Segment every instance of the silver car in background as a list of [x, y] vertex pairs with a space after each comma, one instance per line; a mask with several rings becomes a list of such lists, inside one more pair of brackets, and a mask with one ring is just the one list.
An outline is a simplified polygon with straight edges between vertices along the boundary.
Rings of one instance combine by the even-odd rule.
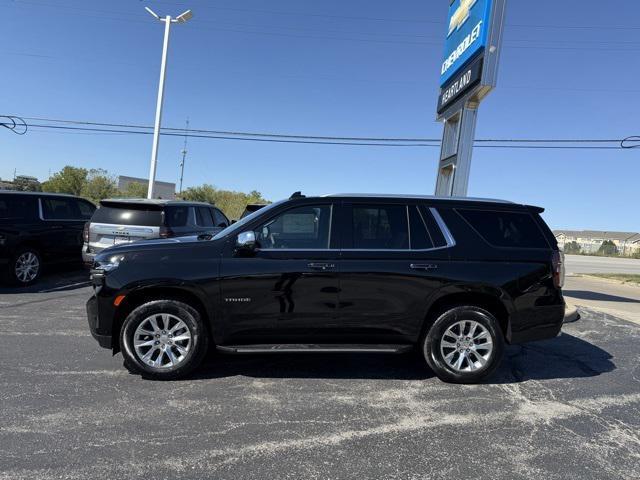
[[207, 203], [176, 200], [122, 199], [107, 199], [101, 201], [99, 207], [85, 226], [82, 256], [85, 264], [91, 265], [96, 254], [110, 246], [142, 240], [206, 234], [215, 234], [230, 225], [228, 218], [217, 208]]

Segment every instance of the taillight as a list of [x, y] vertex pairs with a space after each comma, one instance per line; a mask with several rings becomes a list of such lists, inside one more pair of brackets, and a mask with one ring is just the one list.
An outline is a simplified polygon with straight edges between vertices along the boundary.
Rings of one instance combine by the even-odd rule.
[[89, 241], [89, 227], [90, 223], [89, 222], [85, 222], [83, 229], [83, 241], [86, 243], [90, 242]]
[[554, 251], [552, 259], [552, 264], [554, 285], [558, 288], [562, 288], [564, 286], [565, 276], [564, 257], [564, 253], [560, 251]]
[[170, 228], [165, 226], [161, 226], [159, 232], [160, 239], [161, 238], [168, 238], [173, 237], [176, 235], [175, 234]]

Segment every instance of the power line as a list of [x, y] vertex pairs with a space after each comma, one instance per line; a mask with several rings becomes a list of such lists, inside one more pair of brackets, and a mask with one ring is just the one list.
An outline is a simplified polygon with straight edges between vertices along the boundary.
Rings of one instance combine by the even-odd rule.
[[[225, 140], [278, 143], [351, 146], [392, 147], [440, 147], [440, 140], [432, 138], [351, 137], [340, 136], [299, 135], [276, 133], [248, 132], [167, 128], [163, 128], [161, 134], [165, 136]], [[571, 139], [537, 139], [533, 138], [517, 139], [479, 139], [475, 141], [479, 148], [512, 149], [564, 149], [615, 150], [634, 148], [640, 145], [640, 137], [628, 137], [624, 139], [597, 139], [593, 138]], [[26, 126], [63, 132], [88, 132], [98, 134], [107, 134], [152, 135], [152, 126], [129, 124], [91, 122], [85, 121], [54, 119], [39, 117], [25, 117], [23, 121]], [[29, 123], [25, 120], [35, 120], [46, 123]], [[1, 124], [4, 127], [12, 123]]]

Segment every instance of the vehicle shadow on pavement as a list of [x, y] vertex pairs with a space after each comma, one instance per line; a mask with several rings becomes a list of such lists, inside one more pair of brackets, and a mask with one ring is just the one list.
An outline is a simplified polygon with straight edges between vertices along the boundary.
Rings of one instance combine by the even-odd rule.
[[[303, 354], [235, 355], [213, 354], [190, 380], [200, 380], [238, 376], [261, 378], [371, 379], [392, 380], [425, 380], [435, 376], [417, 352], [396, 355], [370, 354]], [[538, 380], [593, 377], [612, 371], [616, 368], [609, 353], [594, 345], [572, 335], [563, 334], [555, 339], [521, 345], [507, 346], [502, 364], [492, 376], [483, 383], [488, 384], [518, 383], [529, 380]]]
[[16, 294], [41, 293], [73, 290], [85, 287], [89, 285], [89, 272], [85, 269], [81, 267], [69, 268], [71, 267], [49, 267], [34, 284], [26, 287], [20, 287], [5, 283], [0, 283], [0, 295], [5, 294]]
[[507, 383], [517, 383], [529, 380], [563, 379], [593, 377], [615, 370], [616, 366], [612, 361], [613, 356], [608, 352], [584, 340], [563, 332], [559, 337], [554, 339], [507, 347], [503, 363], [492, 377], [486, 383], [502, 384]]
[[614, 302], [629, 303], [640, 303], [640, 301], [632, 298], [606, 294], [598, 292], [578, 290], [563, 290], [563, 294], [567, 297], [577, 299], [600, 301]]

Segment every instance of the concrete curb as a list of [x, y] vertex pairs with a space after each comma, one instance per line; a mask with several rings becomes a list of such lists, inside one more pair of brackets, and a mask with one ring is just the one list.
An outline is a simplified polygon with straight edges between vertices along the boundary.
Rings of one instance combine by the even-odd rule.
[[571, 323], [575, 322], [580, 319], [580, 315], [578, 311], [576, 306], [572, 303], [566, 302], [565, 311], [564, 323]]

